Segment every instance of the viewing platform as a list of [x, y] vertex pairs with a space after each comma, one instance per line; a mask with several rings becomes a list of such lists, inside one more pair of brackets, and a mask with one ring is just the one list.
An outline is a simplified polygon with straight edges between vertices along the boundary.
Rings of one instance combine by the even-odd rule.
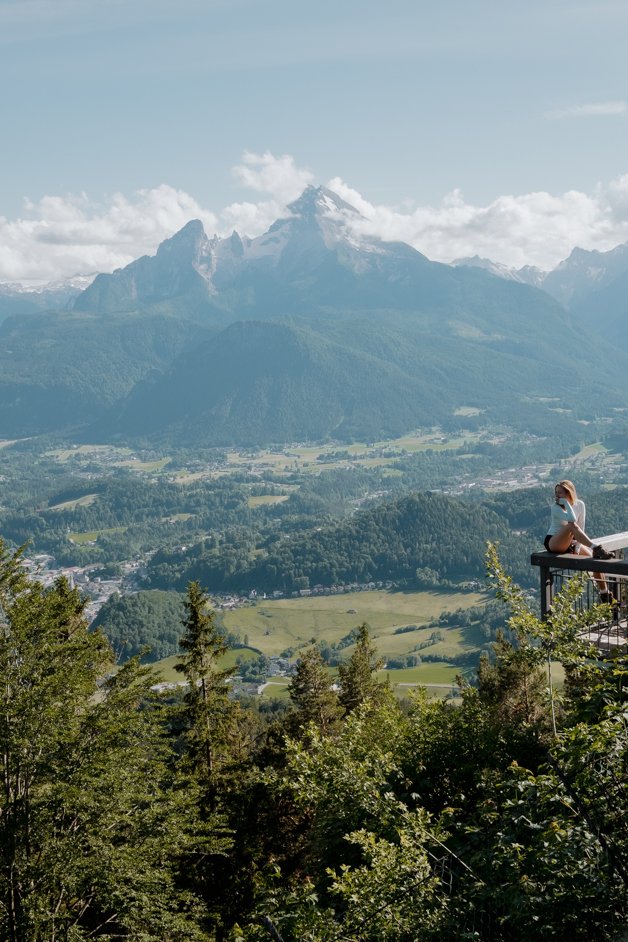
[[612, 617], [595, 625], [582, 637], [596, 645], [600, 652], [611, 655], [628, 652], [628, 559], [623, 557], [628, 546], [628, 531], [595, 538], [593, 542], [602, 546], [605, 550], [614, 552], [616, 559], [602, 560], [570, 553], [558, 554], [543, 551], [531, 554], [531, 564], [540, 568], [540, 602], [542, 619], [546, 619], [556, 592], [577, 572], [590, 573], [591, 577], [585, 584], [578, 606], [582, 612], [599, 602], [599, 594], [592, 573], [604, 573], [609, 591], [615, 600]]

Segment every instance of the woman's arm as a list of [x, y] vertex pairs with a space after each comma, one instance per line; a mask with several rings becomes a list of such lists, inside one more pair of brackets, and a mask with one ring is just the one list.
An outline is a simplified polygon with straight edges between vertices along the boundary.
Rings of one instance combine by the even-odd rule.
[[557, 525], [559, 528], [569, 522], [576, 522], [576, 516], [572, 507], [567, 500], [561, 498], [561, 503], [557, 502], [552, 505], [551, 512], [551, 516], [552, 524]]

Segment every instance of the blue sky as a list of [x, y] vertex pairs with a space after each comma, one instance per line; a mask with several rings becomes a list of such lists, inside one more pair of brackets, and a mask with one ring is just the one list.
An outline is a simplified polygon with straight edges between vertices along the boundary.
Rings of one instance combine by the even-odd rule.
[[109, 268], [154, 247], [191, 212], [220, 232], [234, 226], [255, 236], [305, 183], [336, 183], [345, 195], [358, 194], [375, 232], [406, 239], [430, 256], [444, 260], [477, 251], [509, 264], [555, 265], [576, 244], [603, 249], [628, 239], [628, 5], [625, 1], [453, 0], [316, 0], [73, 0], [0, 0], [0, 119], [3, 132], [0, 183], [0, 281], [59, 277], [85, 267]]

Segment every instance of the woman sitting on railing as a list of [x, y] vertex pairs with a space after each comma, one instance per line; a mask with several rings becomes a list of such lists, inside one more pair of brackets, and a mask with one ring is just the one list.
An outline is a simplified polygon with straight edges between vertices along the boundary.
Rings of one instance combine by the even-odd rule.
[[[550, 524], [544, 543], [546, 551], [559, 554], [568, 553], [590, 556], [596, 559], [606, 560], [614, 558], [614, 554], [606, 551], [601, 545], [593, 543], [584, 531], [586, 509], [583, 501], [578, 498], [574, 484], [567, 479], [556, 484], [554, 491], [554, 500], [551, 506]], [[604, 575], [600, 573], [593, 573], [599, 589], [601, 601], [613, 604], [614, 598], [608, 589]]]

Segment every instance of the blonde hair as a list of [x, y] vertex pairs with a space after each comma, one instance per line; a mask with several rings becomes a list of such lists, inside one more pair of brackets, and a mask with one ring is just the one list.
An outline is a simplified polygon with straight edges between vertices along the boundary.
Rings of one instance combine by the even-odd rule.
[[571, 504], [573, 505], [577, 499], [577, 494], [575, 486], [570, 480], [562, 480], [557, 483], [566, 490]]

